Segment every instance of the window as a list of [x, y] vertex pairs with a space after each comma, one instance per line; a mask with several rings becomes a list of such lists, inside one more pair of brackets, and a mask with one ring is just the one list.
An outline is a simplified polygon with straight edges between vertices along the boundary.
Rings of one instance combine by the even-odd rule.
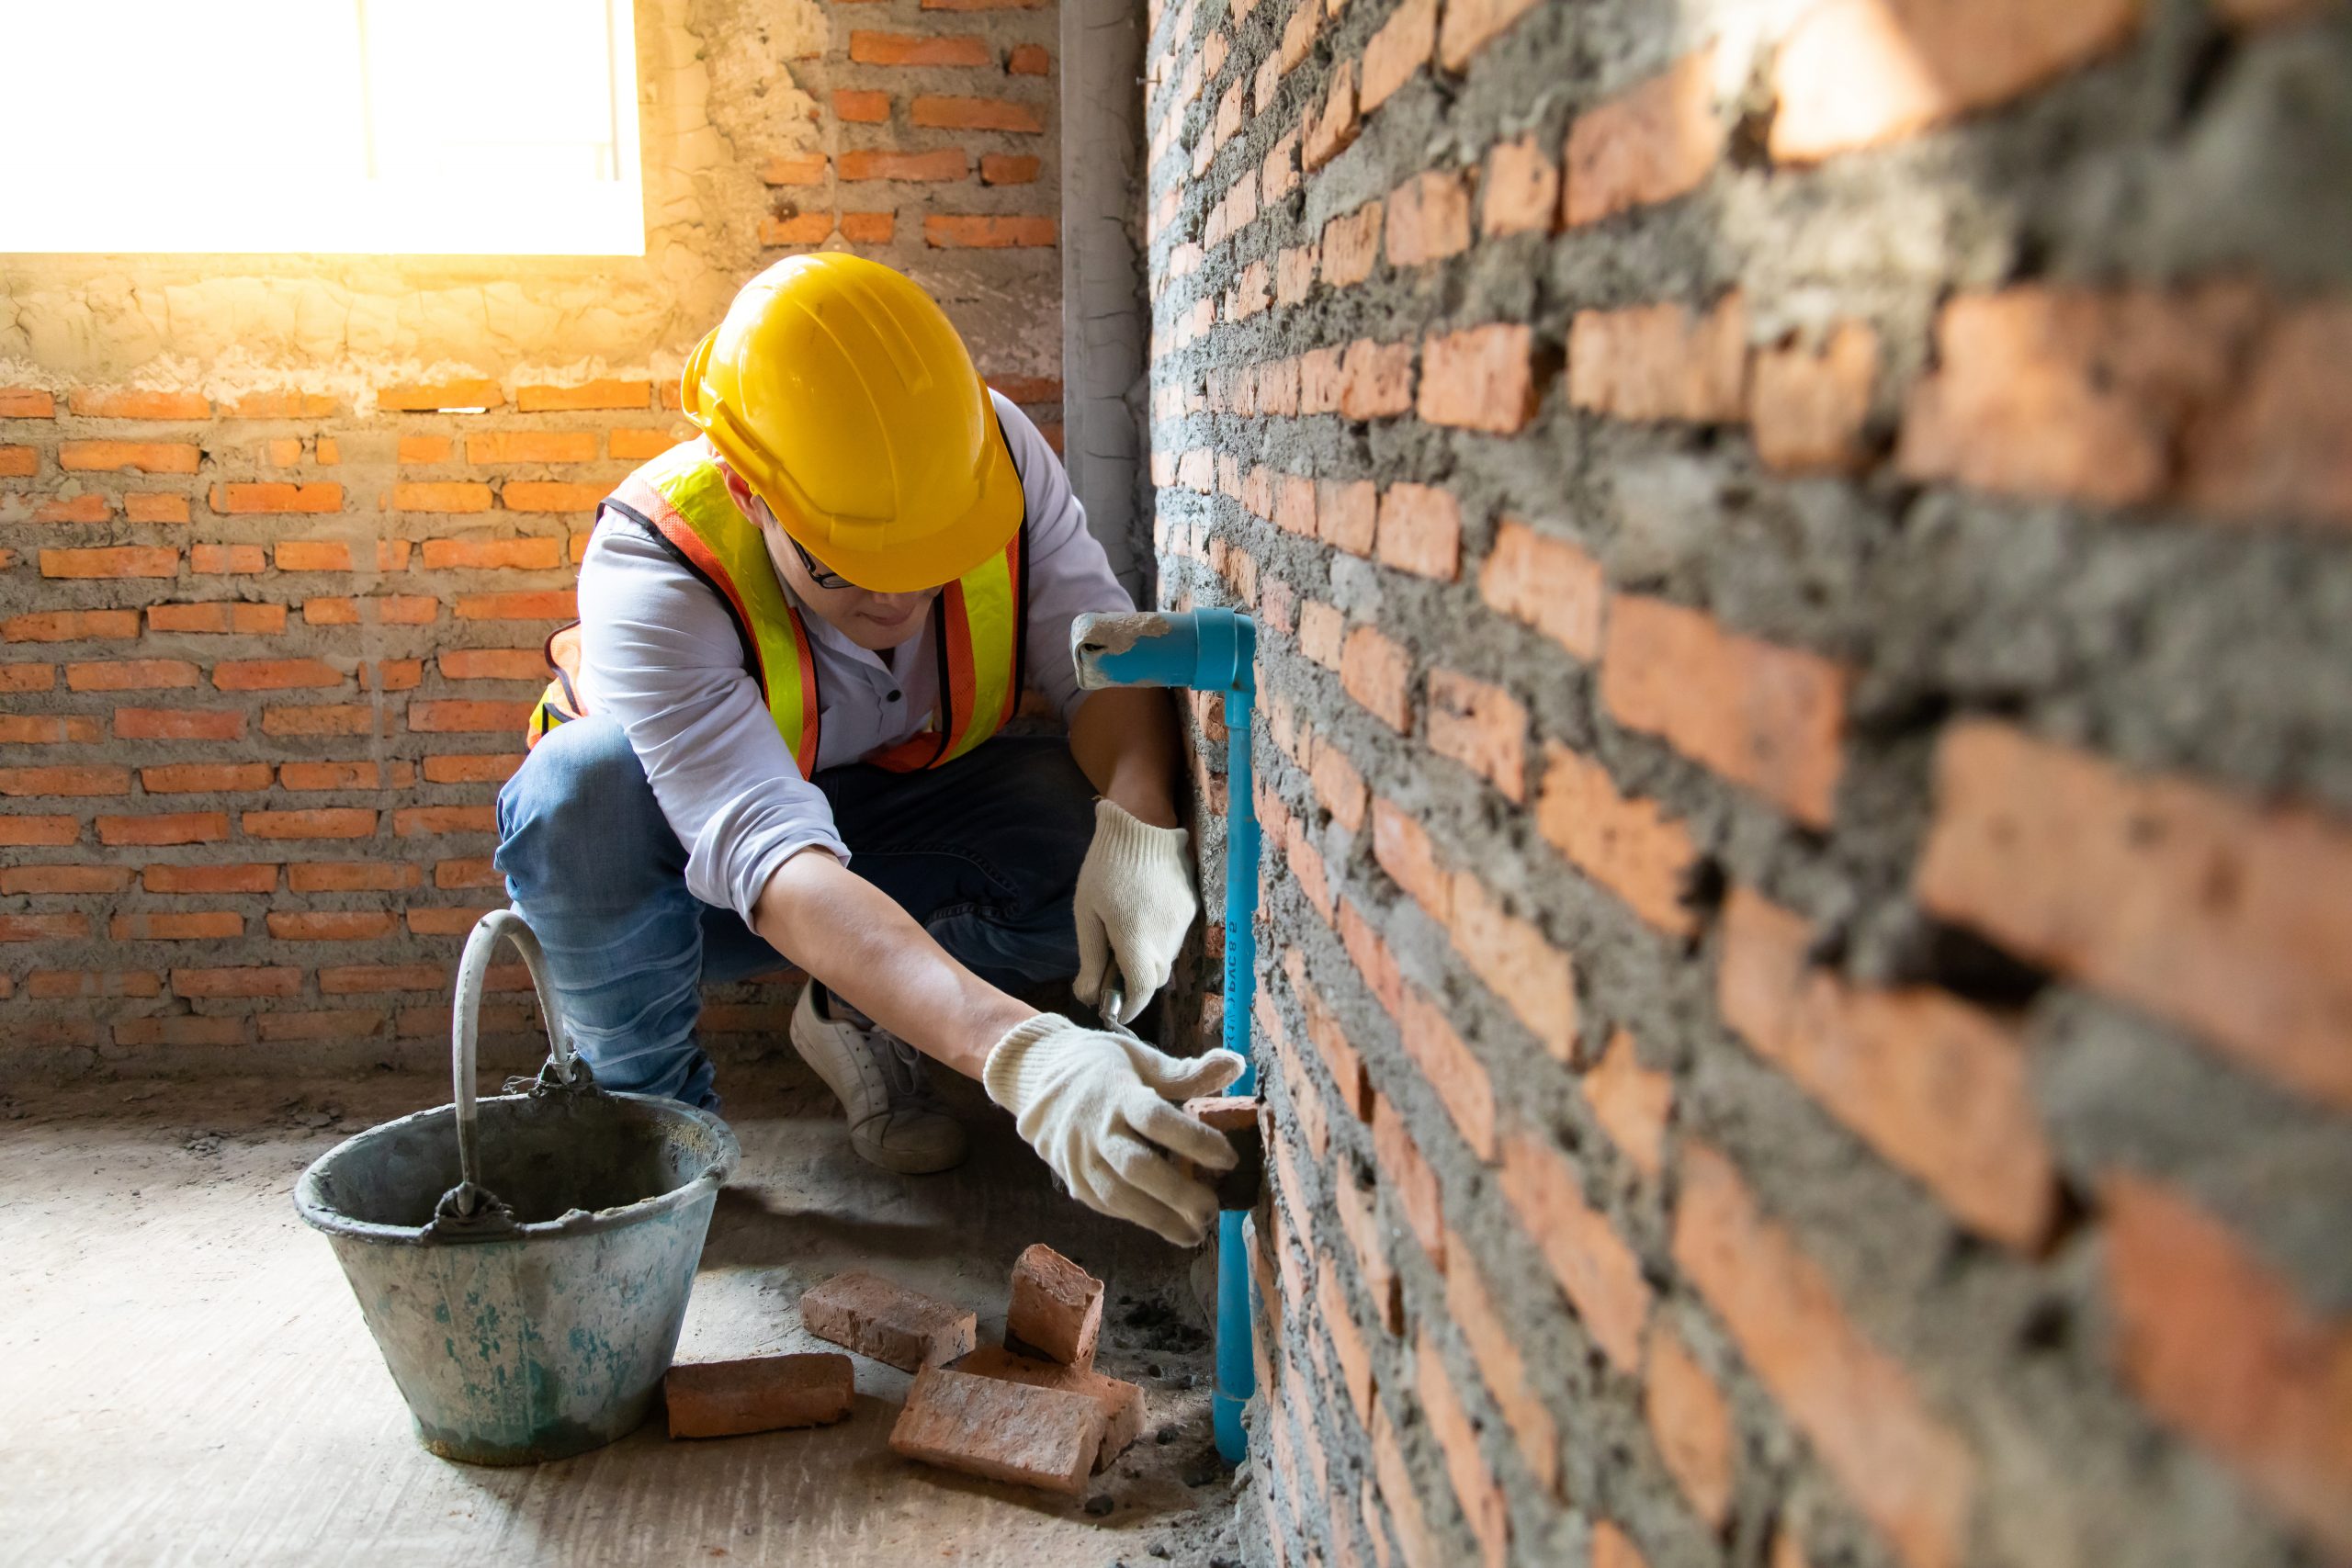
[[632, 0], [50, 0], [0, 6], [0, 57], [10, 61], [13, 156], [0, 209], [0, 252], [643, 254]]

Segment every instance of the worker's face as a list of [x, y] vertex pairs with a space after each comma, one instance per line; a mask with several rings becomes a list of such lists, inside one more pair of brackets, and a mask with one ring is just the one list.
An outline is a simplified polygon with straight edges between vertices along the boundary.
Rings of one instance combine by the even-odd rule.
[[936, 587], [911, 592], [885, 593], [852, 586], [820, 586], [798, 550], [779, 526], [769, 525], [762, 528], [770, 555], [781, 577], [805, 607], [861, 648], [883, 652], [910, 641], [922, 630], [932, 603], [941, 590]]

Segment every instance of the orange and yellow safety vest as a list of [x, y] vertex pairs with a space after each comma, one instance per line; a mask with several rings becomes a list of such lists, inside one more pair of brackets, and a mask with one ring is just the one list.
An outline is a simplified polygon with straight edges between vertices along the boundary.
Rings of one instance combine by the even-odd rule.
[[[638, 469], [604, 502], [605, 525], [639, 527], [714, 592], [729, 611], [744, 649], [745, 664], [805, 778], [817, 771], [820, 709], [817, 668], [800, 612], [781, 588], [758, 524], [737, 503], [741, 482], [718, 462], [704, 441], [682, 443]], [[933, 608], [933, 637], [939, 653], [940, 705], [925, 731], [861, 759], [891, 771], [908, 772], [940, 765], [962, 756], [994, 734], [1014, 714], [1023, 677], [1026, 521], [1002, 550], [941, 591]], [[580, 681], [582, 626], [576, 622], [550, 636], [546, 649], [553, 677], [526, 723], [526, 746], [533, 746], [553, 728], [587, 713]]]

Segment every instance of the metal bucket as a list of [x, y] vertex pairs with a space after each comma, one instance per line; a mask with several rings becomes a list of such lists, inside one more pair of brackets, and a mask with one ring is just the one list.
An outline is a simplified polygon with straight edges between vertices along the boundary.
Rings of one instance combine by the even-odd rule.
[[[623, 1438], [646, 1419], [674, 1348], [716, 1198], [740, 1153], [734, 1135], [717, 1116], [665, 1100], [599, 1090], [571, 1044], [529, 927], [514, 912], [494, 911], [477, 924], [460, 962], [453, 1028], [454, 1103], [379, 1125], [333, 1148], [306, 1169], [294, 1192], [300, 1216], [328, 1236], [426, 1449], [449, 1459], [482, 1464], [526, 1464], [572, 1455]], [[477, 1101], [473, 1089], [478, 1007], [484, 973], [500, 937], [519, 948], [537, 990], [553, 1051], [529, 1089]]]

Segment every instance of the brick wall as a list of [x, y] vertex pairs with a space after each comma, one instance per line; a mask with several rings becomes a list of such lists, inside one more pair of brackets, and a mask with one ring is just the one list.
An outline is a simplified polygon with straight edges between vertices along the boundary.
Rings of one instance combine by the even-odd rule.
[[[2352, 616], [2351, 21], [2339, 5], [2149, 0], [1995, 7], [1962, 0], [1161, 0], [1148, 55], [1152, 473], [1166, 602], [1245, 605], [1260, 622], [1264, 909], [1258, 1042], [1275, 1137], [1256, 1247], [1265, 1559], [1283, 1563], [1902, 1564], [2309, 1564], [2352, 1551]], [[1195, 704], [1196, 784], [1221, 801], [1216, 705]]]
[[[571, 612], [574, 570], [597, 500], [627, 471], [689, 431], [675, 413], [677, 367], [743, 278], [792, 249], [840, 245], [899, 265], [941, 296], [988, 375], [1057, 436], [1060, 395], [1052, 7], [976, 0], [878, 0], [786, 10], [667, 2], [639, 6], [641, 97], [649, 238], [642, 260], [0, 257], [0, 1076], [104, 1066], [244, 1072], [436, 1059], [446, 1047], [449, 980], [463, 931], [499, 897], [491, 801], [521, 756], [521, 719], [543, 681], [542, 637]], [[775, 991], [754, 986], [716, 997], [707, 1021], [740, 1050], [771, 1046], [783, 1017]], [[503, 997], [484, 1018], [514, 1061], [541, 1049], [524, 998]]]

